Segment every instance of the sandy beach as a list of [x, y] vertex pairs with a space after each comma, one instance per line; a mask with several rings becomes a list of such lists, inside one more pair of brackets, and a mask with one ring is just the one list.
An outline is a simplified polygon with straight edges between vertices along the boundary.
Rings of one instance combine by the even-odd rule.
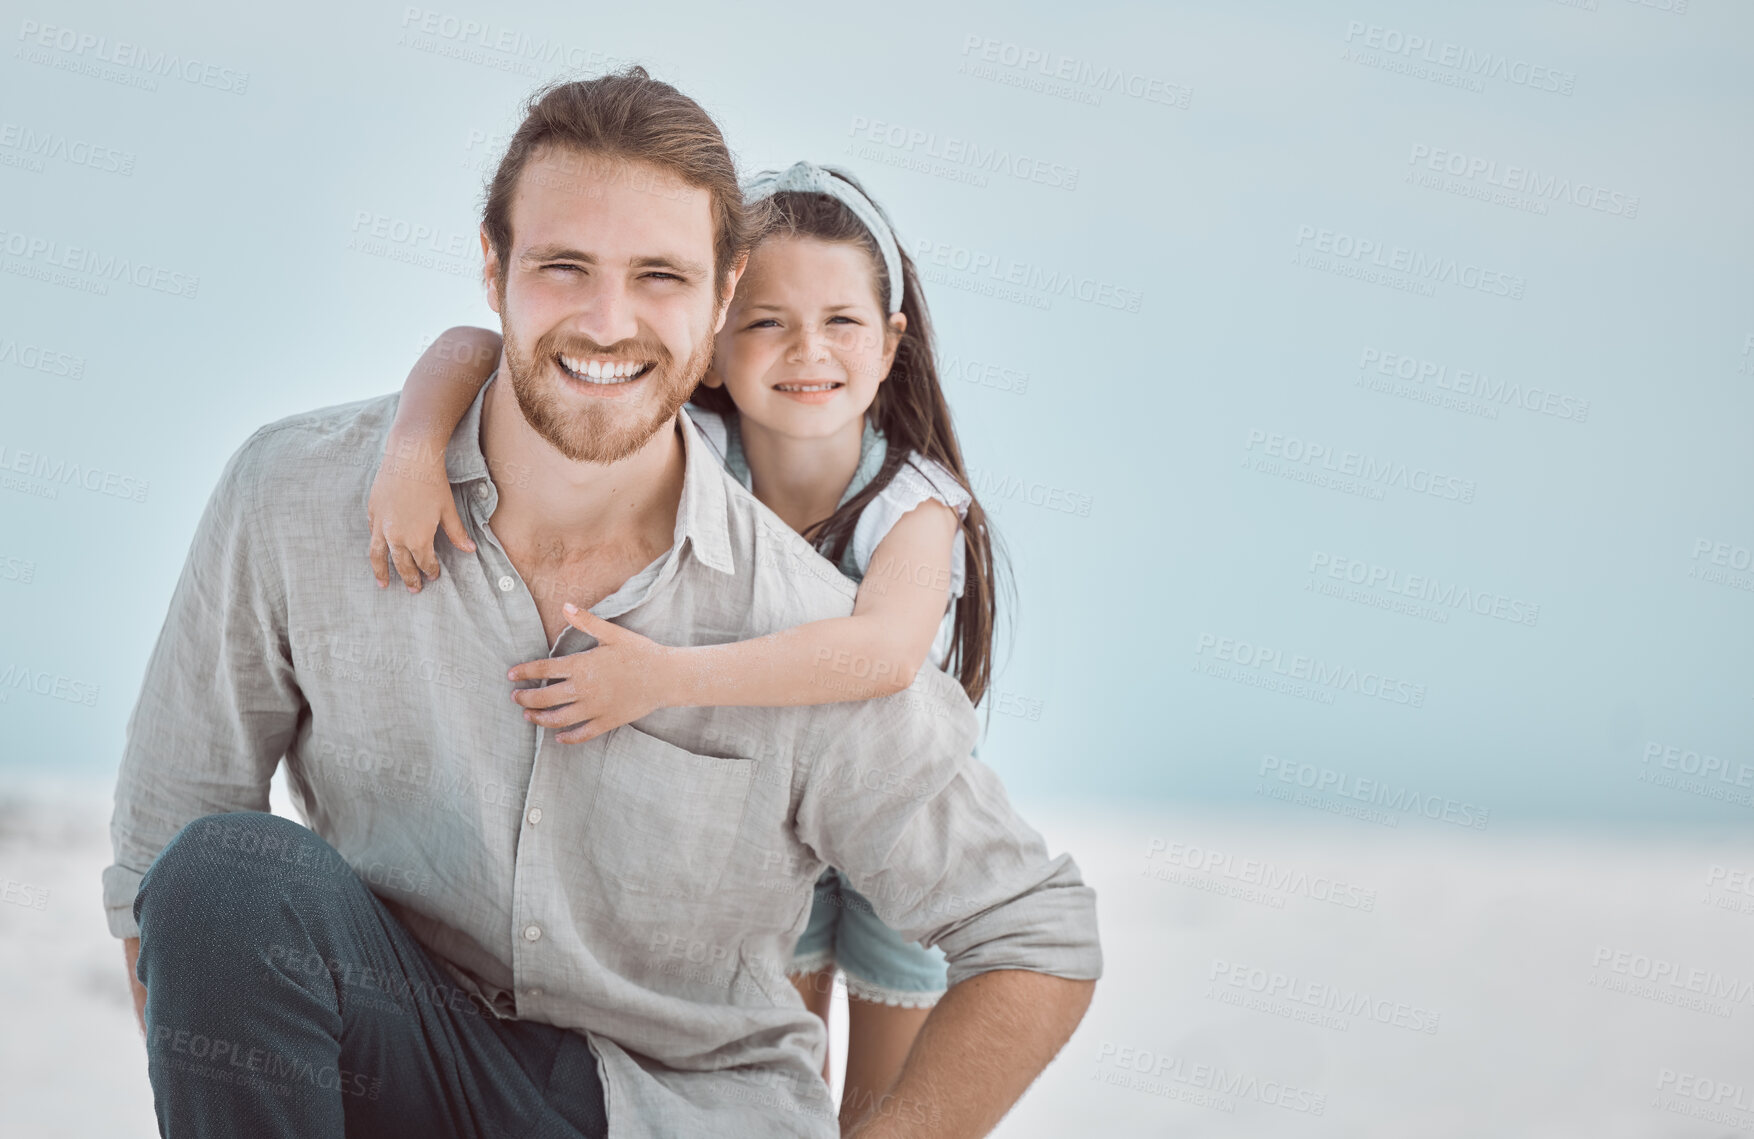
[[[1181, 807], [1081, 809], [1024, 804], [1055, 850], [1071, 850], [1098, 891], [1107, 969], [1091, 1012], [1064, 1053], [995, 1133], [1013, 1139], [1071, 1136], [1340, 1136], [1715, 1137], [1754, 1132], [1754, 855], [1754, 843], [1706, 837], [1621, 837], [1595, 831], [1512, 835], [1404, 819], [1395, 827], [1269, 803], [1246, 819]], [[0, 876], [12, 883], [0, 908], [0, 985], [10, 1027], [0, 1038], [0, 1093], [8, 1107], [6, 1133], [36, 1139], [132, 1139], [156, 1134], [141, 1044], [131, 1021], [118, 946], [103, 927], [97, 879], [109, 860], [107, 784], [12, 783], [0, 799]], [[277, 786], [276, 810], [295, 815]]]

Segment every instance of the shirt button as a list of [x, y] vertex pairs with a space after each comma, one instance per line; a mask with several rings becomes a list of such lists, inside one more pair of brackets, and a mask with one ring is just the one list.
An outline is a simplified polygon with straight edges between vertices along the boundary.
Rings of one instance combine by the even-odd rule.
[[489, 494], [489, 489], [485, 483], [477, 483], [474, 490], [475, 496], [479, 499], [486, 499]]
[[540, 987], [534, 987], [526, 990], [526, 995], [533, 998], [541, 996], [543, 991]]
[[508, 575], [498, 578], [498, 586], [502, 592], [510, 592], [514, 587], [514, 580]]
[[534, 826], [540, 823], [543, 813], [541, 808], [537, 807], [530, 809], [527, 815], [527, 819], [530, 825]]
[[540, 939], [542, 932], [538, 925], [534, 924], [530, 924], [524, 928], [523, 935], [526, 941], [534, 942]]

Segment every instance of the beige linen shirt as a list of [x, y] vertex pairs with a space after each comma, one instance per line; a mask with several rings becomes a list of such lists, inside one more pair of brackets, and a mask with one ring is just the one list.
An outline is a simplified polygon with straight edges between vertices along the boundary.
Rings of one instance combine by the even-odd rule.
[[[531, 592], [488, 527], [501, 483], [530, 473], [510, 463], [490, 473], [478, 439], [483, 390], [447, 445], [447, 476], [477, 553], [438, 543], [443, 575], [419, 594], [377, 587], [366, 563], [366, 500], [398, 402], [392, 395], [294, 416], [258, 430], [230, 460], [200, 522], [128, 727], [111, 828], [115, 860], [102, 877], [111, 933], [137, 936], [131, 910], [143, 872], [181, 827], [205, 813], [267, 809], [270, 777], [283, 760], [299, 810], [446, 969], [499, 1016], [537, 1020], [585, 1033], [599, 1060], [612, 1139], [684, 1135], [832, 1137], [839, 1131], [820, 1067], [826, 1035], [784, 976], [811, 907], [813, 881], [826, 863], [841, 868], [891, 928], [946, 951], [952, 985], [989, 969], [1022, 969], [1082, 980], [1101, 973], [1093, 897], [1069, 856], [1050, 858], [1041, 837], [1014, 813], [995, 774], [970, 754], [978, 722], [962, 690], [938, 669], [922, 669], [910, 690], [883, 699], [789, 708], [665, 708], [584, 744], [561, 745], [510, 702], [505, 670], [522, 660], [580, 652], [596, 642], [570, 627], [549, 645]], [[687, 465], [671, 549], [592, 610], [659, 643], [723, 644], [851, 612], [856, 588], [722, 469], [685, 415], [677, 417]], [[834, 657], [822, 663], [821, 684], [846, 684], [861, 662]]]

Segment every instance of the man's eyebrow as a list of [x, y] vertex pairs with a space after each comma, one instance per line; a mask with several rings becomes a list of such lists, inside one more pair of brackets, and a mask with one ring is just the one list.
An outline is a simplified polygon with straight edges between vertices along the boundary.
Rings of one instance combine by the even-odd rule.
[[[654, 254], [633, 258], [629, 265], [636, 269], [660, 268], [673, 271], [681, 275], [697, 277], [703, 276], [708, 272], [704, 263], [669, 254]], [[594, 266], [600, 263], [597, 255], [558, 244], [531, 246], [522, 252], [521, 259], [527, 262], [556, 261], [572, 261]]]
[[[757, 302], [743, 306], [746, 312], [755, 310], [781, 312], [787, 311], [787, 306], [772, 302]], [[821, 311], [832, 314], [858, 309], [862, 306], [857, 303], [844, 303], [822, 307]]]
[[565, 260], [593, 264], [598, 263], [595, 255], [556, 244], [531, 246], [523, 251], [521, 259], [527, 261]]
[[634, 258], [630, 264], [635, 268], [659, 268], [672, 270], [684, 275], [695, 276], [703, 276], [708, 271], [703, 263], [671, 255], [660, 254]]

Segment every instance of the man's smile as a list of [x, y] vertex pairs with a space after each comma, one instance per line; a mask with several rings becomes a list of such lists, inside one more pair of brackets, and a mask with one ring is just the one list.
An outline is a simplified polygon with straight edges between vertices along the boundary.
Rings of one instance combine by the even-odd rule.
[[580, 383], [596, 387], [617, 386], [630, 383], [647, 375], [657, 364], [652, 361], [629, 361], [596, 356], [572, 356], [555, 354], [555, 362], [568, 377]]

